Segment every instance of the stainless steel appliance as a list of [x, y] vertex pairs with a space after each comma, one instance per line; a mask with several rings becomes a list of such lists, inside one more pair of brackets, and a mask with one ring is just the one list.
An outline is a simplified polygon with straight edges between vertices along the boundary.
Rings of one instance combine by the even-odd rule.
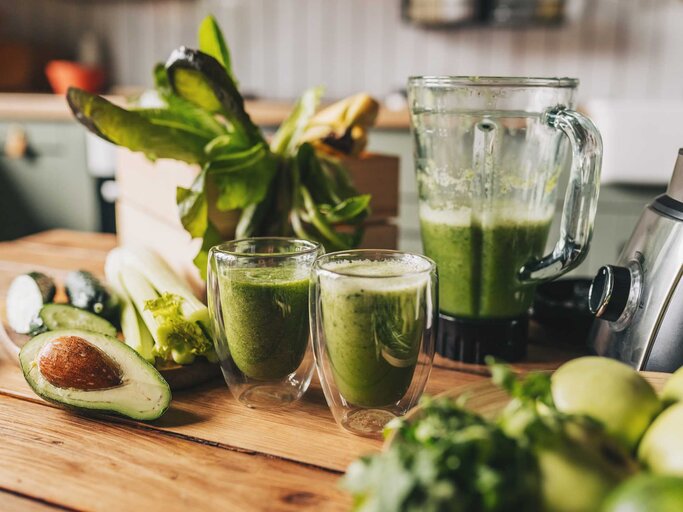
[[589, 336], [589, 342], [598, 354], [621, 360], [640, 370], [673, 372], [683, 365], [683, 147], [679, 151], [673, 174], [666, 193], [658, 197], [646, 207], [630, 239], [616, 264], [602, 267], [594, 279], [590, 292], [589, 305], [597, 319]]

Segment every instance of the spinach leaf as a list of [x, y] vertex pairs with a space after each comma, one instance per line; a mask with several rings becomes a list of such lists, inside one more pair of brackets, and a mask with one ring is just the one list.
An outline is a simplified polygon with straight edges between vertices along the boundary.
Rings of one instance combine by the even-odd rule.
[[144, 115], [134, 111], [128, 111], [99, 96], [93, 95], [82, 90], [71, 87], [67, 93], [67, 101], [76, 118], [92, 132], [106, 140], [134, 151], [141, 151], [152, 160], [159, 158], [171, 158], [190, 163], [203, 163], [207, 160], [204, 148], [211, 138], [177, 127], [163, 126], [152, 122]]
[[222, 33], [215, 19], [212, 15], [208, 15], [201, 23], [198, 32], [198, 39], [199, 49], [203, 52], [213, 57], [222, 65], [233, 82], [237, 87], [238, 83], [232, 71], [230, 54]]

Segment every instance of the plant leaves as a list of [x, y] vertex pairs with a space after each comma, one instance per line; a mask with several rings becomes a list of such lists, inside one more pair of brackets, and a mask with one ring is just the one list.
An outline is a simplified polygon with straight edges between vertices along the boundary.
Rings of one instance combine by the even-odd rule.
[[205, 191], [205, 179], [207, 171], [206, 166], [198, 175], [192, 184], [190, 189], [177, 187], [176, 194], [176, 200], [181, 221], [184, 227], [193, 238], [203, 237], [208, 227], [208, 206]]
[[324, 91], [324, 87], [318, 86], [306, 90], [297, 102], [289, 116], [280, 126], [278, 130], [273, 137], [270, 148], [274, 153], [284, 155], [291, 155], [295, 154], [300, 144], [300, 139], [319, 105], [320, 99]]
[[210, 248], [223, 242], [223, 239], [216, 227], [209, 221], [207, 225], [207, 228], [203, 236], [202, 245], [198, 253], [193, 260], [193, 262], [198, 269], [201, 277], [206, 282], [207, 275], [208, 255]]
[[211, 162], [208, 168], [210, 174], [219, 190], [218, 198], [216, 204], [217, 208], [222, 211], [244, 208], [251, 204], [262, 201], [265, 197], [276, 170], [275, 162], [270, 153], [264, 150], [245, 158], [230, 158], [226, 156], [224, 159]]
[[244, 140], [246, 146], [265, 141], [260, 131], [251, 120], [244, 107], [244, 99], [240, 94], [234, 82], [219, 62], [213, 57], [202, 52], [181, 47], [173, 52], [166, 65], [169, 82], [175, 93], [181, 97], [213, 113], [220, 113], [229, 121], [237, 135]]
[[204, 163], [206, 157], [203, 147], [209, 142], [208, 138], [176, 128], [154, 124], [144, 116], [134, 111], [129, 111], [115, 105], [102, 97], [71, 87], [67, 93], [67, 101], [76, 118], [93, 133], [106, 140], [134, 151], [142, 151], [149, 159], [170, 158], [190, 163]]
[[300, 186], [300, 190], [303, 201], [303, 206], [309, 218], [309, 222], [317, 229], [323, 239], [325, 248], [334, 251], [351, 249], [353, 246], [353, 235], [337, 232], [334, 228], [319, 211], [309, 192], [305, 186]]
[[133, 112], [137, 113], [144, 117], [155, 125], [178, 129], [210, 140], [225, 134], [225, 129], [218, 123], [214, 117], [201, 111], [205, 115], [199, 115], [196, 108], [188, 109], [182, 105], [178, 104], [170, 108], [135, 109]]
[[325, 204], [319, 206], [321, 212], [329, 223], [350, 223], [359, 222], [368, 216], [371, 195], [367, 194], [354, 196], [345, 200], [333, 207]]
[[219, 26], [213, 15], [207, 15], [201, 23], [198, 32], [198, 39], [199, 49], [203, 52], [213, 57], [222, 65], [233, 82], [237, 87], [238, 83], [231, 68], [231, 58], [230, 53]]

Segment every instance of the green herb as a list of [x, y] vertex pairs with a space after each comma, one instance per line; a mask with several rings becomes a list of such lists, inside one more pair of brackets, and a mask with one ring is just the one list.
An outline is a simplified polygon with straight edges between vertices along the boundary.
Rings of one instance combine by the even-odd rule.
[[[113, 143], [144, 154], [151, 159], [170, 158], [202, 166], [201, 171], [190, 188], [178, 188], [176, 198], [181, 222], [192, 238], [202, 238], [201, 249], [194, 262], [205, 276], [208, 249], [223, 239], [212, 220], [210, 211], [241, 211], [235, 236], [296, 236], [321, 242], [328, 250], [350, 249], [360, 244], [363, 233], [362, 222], [369, 214], [370, 196], [357, 194], [345, 167], [333, 154], [345, 149], [347, 154], [357, 154], [366, 144], [366, 128], [374, 122], [378, 104], [365, 94], [351, 97], [316, 114], [323, 89], [315, 86], [304, 93], [269, 145], [246, 111], [232, 68], [230, 52], [215, 19], [209, 16], [201, 22], [198, 35], [199, 51], [182, 47], [174, 50], [165, 65], [158, 64], [154, 70], [155, 88], [165, 105], [160, 108], [126, 110], [101, 97], [71, 87], [67, 95], [69, 104], [77, 119], [95, 134]], [[215, 204], [209, 204], [207, 193], [210, 187], [216, 187]]]
[[421, 403], [422, 411], [414, 421], [397, 420], [392, 426], [395, 431], [395, 439], [388, 449], [379, 454], [365, 457], [353, 462], [343, 480], [343, 486], [354, 494], [354, 510], [365, 512], [420, 511], [428, 512], [535, 511], [540, 508], [539, 475], [536, 461], [531, 451], [503, 432], [498, 426], [463, 408], [455, 401], [445, 398], [436, 399], [424, 398]]

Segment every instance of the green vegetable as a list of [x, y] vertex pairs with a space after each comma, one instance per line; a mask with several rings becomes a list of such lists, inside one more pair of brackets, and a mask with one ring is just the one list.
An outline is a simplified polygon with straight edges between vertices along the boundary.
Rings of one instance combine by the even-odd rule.
[[87, 310], [113, 322], [119, 307], [119, 300], [117, 296], [111, 293], [107, 286], [94, 276], [91, 272], [81, 270], [70, 272], [67, 276], [65, 282], [65, 290], [71, 304], [75, 307]]
[[409, 510], [429, 512], [532, 511], [540, 510], [540, 477], [536, 461], [530, 449], [508, 436], [497, 426], [466, 410], [453, 400], [423, 398], [421, 415], [413, 421], [397, 420], [392, 427], [395, 431], [395, 439], [388, 449], [381, 453], [360, 459], [350, 465], [342, 485], [353, 493], [354, 510], [365, 512], [388, 512]]
[[154, 348], [154, 341], [144, 321], [132, 302], [124, 285], [122, 275], [122, 268], [123, 264], [121, 251], [117, 249], [109, 253], [106, 260], [105, 269], [105, 275], [107, 280], [118, 296], [121, 302], [120, 315], [120, 320], [121, 328], [125, 343], [131, 347], [147, 361], [151, 363], [155, 363]]
[[6, 315], [10, 326], [18, 333], [26, 334], [34, 330], [37, 326], [32, 324], [42, 307], [53, 300], [56, 290], [54, 281], [49, 277], [39, 272], [31, 272], [17, 276], [13, 279], [8, 290], [6, 300]]
[[153, 123], [143, 115], [134, 111], [129, 111], [117, 106], [103, 98], [72, 87], [67, 92], [67, 100], [77, 119], [97, 135], [106, 140], [134, 151], [141, 151], [152, 160], [159, 158], [171, 158], [190, 163], [203, 163], [206, 159], [204, 148], [210, 139], [197, 135], [190, 130], [169, 127]]
[[[180, 218], [184, 227], [192, 237], [202, 239], [201, 249], [194, 262], [205, 277], [208, 249], [224, 239], [209, 219], [210, 208], [220, 211], [241, 210], [236, 236], [297, 236], [321, 242], [328, 249], [349, 249], [359, 245], [363, 232], [361, 222], [368, 216], [370, 197], [357, 193], [344, 166], [329, 153], [334, 148], [355, 156], [365, 146], [367, 129], [373, 122], [377, 112], [377, 103], [366, 95], [358, 95], [333, 105], [316, 114], [323, 89], [315, 86], [304, 93], [269, 145], [261, 132], [248, 115], [233, 72], [229, 49], [214, 18], [208, 15], [199, 26], [199, 51], [182, 47], [175, 50], [165, 65], [157, 65], [154, 70], [156, 90], [166, 105], [162, 108], [124, 110], [101, 97], [73, 88], [68, 91], [67, 99], [76, 118], [95, 134], [118, 145], [142, 152], [150, 159], [171, 158], [203, 166], [190, 188], [177, 188], [176, 198]], [[210, 186], [217, 188], [215, 205], [208, 204], [207, 191]]]
[[[88, 311], [65, 304], [46, 304], [40, 311], [38, 319], [39, 321], [34, 327], [33, 331], [46, 330], [52, 331], [64, 329], [76, 329], [99, 333], [114, 337], [116, 336], [117, 330], [112, 324], [103, 318]], [[41, 325], [44, 329], [38, 329], [37, 325]]]
[[[126, 341], [148, 360], [158, 358], [180, 364], [191, 364], [197, 356], [203, 356], [211, 360], [215, 360], [215, 353], [209, 335], [209, 317], [207, 308], [194, 296], [189, 288], [170, 268], [163, 260], [151, 251], [140, 248], [133, 249], [117, 248], [108, 255], [107, 266], [120, 284], [126, 298], [134, 307], [136, 314], [141, 318], [146, 330], [140, 326], [138, 317], [134, 318], [138, 322], [137, 329], [130, 312], [129, 320], [131, 341]], [[153, 338], [153, 347], [145, 337], [147, 330]]]

